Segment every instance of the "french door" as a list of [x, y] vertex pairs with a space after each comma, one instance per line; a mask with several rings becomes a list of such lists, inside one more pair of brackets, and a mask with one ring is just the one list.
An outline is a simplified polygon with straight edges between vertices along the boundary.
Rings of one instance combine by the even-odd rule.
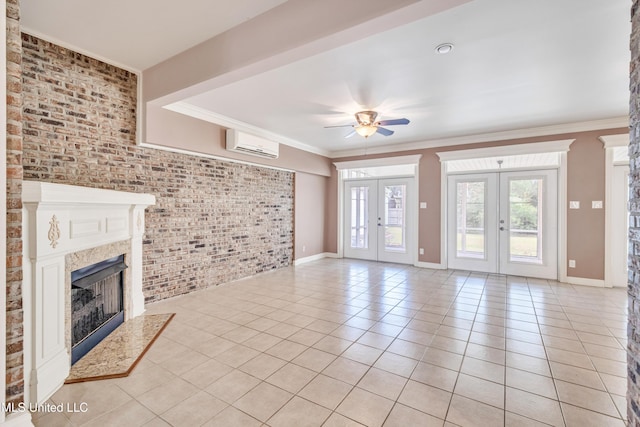
[[346, 181], [344, 196], [344, 257], [408, 264], [413, 262], [411, 251], [414, 233], [411, 228], [413, 221], [412, 215], [413, 195], [413, 177], [409, 178], [395, 178]]
[[553, 279], [557, 279], [557, 170], [540, 170], [533, 171], [499, 172], [464, 175], [449, 175], [448, 180], [448, 229], [448, 268]]

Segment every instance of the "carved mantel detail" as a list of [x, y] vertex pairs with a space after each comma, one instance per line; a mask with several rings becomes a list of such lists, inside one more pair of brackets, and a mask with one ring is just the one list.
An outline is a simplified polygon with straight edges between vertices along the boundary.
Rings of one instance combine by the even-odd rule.
[[48, 238], [50, 242], [51, 247], [55, 249], [57, 246], [61, 235], [59, 226], [59, 222], [56, 216], [57, 215], [53, 215], [49, 223], [50, 227], [48, 233]]

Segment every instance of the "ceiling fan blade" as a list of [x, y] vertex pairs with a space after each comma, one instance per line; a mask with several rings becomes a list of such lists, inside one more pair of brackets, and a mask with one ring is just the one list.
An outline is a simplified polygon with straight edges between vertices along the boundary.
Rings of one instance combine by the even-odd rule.
[[395, 132], [390, 130], [389, 130], [385, 128], [379, 127], [377, 127], [377, 133], [379, 133], [385, 136], [389, 136], [393, 134]]
[[396, 119], [386, 120], [380, 121], [375, 124], [383, 126], [398, 125], [405, 125], [410, 123], [409, 119], [404, 118], [400, 118], [402, 119]]
[[355, 124], [350, 124], [346, 125], [340, 125], [326, 126], [323, 128], [331, 128], [348, 127], [355, 127]]
[[355, 129], [353, 130], [343, 137], [346, 138], [344, 139], [349, 138], [356, 134], [356, 130]]

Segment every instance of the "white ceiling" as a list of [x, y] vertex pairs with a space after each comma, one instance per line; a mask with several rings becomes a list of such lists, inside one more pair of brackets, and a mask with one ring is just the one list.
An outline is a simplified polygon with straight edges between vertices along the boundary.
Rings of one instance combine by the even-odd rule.
[[287, 1], [285, 0], [185, 0], [177, 1], [155, 0], [20, 0], [21, 24], [25, 31], [74, 48], [81, 52], [129, 69], [141, 71], [150, 67]]
[[[621, 124], [628, 115], [630, 0], [475, 0], [461, 6], [277, 68], [183, 100], [180, 104], [210, 113], [222, 124], [229, 121], [289, 141], [296, 141], [315, 150], [337, 156], [359, 152], [366, 144], [360, 136], [344, 139], [350, 128], [324, 129], [328, 126], [352, 123], [355, 111], [374, 108], [382, 119], [406, 117], [412, 121], [409, 125], [389, 127], [396, 133], [388, 138], [377, 134], [366, 140], [368, 150], [386, 150], [418, 146], [439, 140], [439, 145], [464, 140], [464, 136], [493, 134], [516, 135], [509, 131], [544, 127], [564, 130], [560, 125], [594, 121]], [[97, 2], [82, 0], [21, 0], [22, 22], [26, 30], [129, 68], [142, 70], [284, 2], [280, 0], [185, 0], [178, 2], [151, 0]], [[444, 41], [456, 45], [451, 54], [436, 55], [433, 48]]]

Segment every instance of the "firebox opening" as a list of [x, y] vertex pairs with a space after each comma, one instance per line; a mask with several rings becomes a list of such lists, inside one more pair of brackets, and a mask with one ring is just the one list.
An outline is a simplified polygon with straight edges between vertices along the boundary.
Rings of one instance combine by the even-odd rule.
[[94, 347], [121, 324], [124, 322], [124, 305], [123, 300], [124, 270], [128, 268], [124, 261], [124, 255], [120, 255], [98, 263], [71, 272], [71, 317], [72, 365]]

